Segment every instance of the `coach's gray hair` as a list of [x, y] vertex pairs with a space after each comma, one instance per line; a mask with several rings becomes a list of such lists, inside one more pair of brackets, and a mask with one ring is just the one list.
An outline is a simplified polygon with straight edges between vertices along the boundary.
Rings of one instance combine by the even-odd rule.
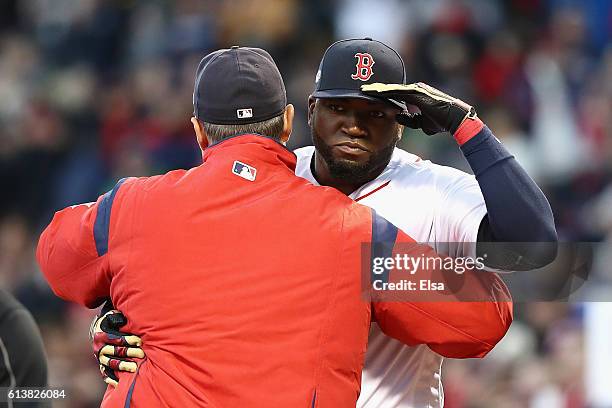
[[216, 143], [233, 136], [241, 134], [248, 134], [253, 133], [267, 136], [281, 143], [281, 135], [284, 125], [284, 116], [282, 112], [281, 114], [268, 120], [246, 124], [234, 124], [228, 125], [212, 124], [198, 119], [211, 144]]

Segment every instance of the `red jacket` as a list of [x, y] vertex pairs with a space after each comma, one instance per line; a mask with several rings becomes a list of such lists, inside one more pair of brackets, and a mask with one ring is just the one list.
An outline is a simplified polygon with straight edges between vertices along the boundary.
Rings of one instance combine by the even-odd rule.
[[509, 303], [467, 304], [452, 308], [390, 302], [371, 304], [361, 294], [362, 244], [387, 237], [399, 241], [413, 241], [368, 208], [357, 204], [333, 188], [317, 187], [294, 175], [295, 156], [274, 140], [255, 135], [242, 135], [224, 141], [205, 150], [203, 164], [193, 169], [173, 171], [161, 176], [124, 180], [93, 204], [74, 206], [58, 212], [39, 240], [37, 259], [54, 292], [60, 297], [94, 308], [110, 294], [114, 305], [128, 317], [127, 331], [142, 336], [146, 358], [136, 374], [121, 373], [118, 389], [109, 388], [102, 405], [141, 407], [355, 407], [373, 307], [382, 329], [407, 344], [425, 343], [444, 356], [473, 357], [485, 355], [505, 333], [512, 319]]

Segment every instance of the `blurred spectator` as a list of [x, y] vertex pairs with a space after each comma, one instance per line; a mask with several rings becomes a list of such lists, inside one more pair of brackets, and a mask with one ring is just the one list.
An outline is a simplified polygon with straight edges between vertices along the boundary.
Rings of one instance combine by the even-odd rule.
[[[46, 358], [40, 333], [31, 315], [14, 297], [4, 290], [0, 289], [0, 387], [18, 387], [22, 388], [33, 387], [47, 387], [47, 367]], [[35, 408], [50, 407], [50, 401], [30, 402], [24, 405], [20, 404], [26, 408]], [[13, 406], [13, 402], [8, 402], [8, 406]]]

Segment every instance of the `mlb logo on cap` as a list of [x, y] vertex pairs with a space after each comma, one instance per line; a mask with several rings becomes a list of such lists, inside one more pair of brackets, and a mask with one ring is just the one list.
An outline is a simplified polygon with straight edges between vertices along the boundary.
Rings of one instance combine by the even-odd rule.
[[247, 180], [251, 181], [255, 181], [256, 175], [257, 170], [253, 167], [239, 161], [234, 161], [232, 171], [232, 173]]
[[237, 112], [237, 117], [240, 119], [248, 118], [252, 118], [253, 116], [253, 112], [251, 108], [248, 108], [244, 109], [238, 109]]

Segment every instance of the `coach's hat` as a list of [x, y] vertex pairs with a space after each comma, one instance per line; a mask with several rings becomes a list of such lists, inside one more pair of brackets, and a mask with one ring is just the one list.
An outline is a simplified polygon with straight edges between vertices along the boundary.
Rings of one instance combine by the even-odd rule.
[[[363, 39], [349, 39], [337, 41], [328, 47], [322, 58], [315, 80], [315, 89], [312, 96], [316, 98], [358, 98], [370, 100], [380, 100], [375, 97], [363, 94], [360, 90], [361, 85], [372, 83], [385, 83], [406, 84], [406, 79], [404, 63], [401, 57], [394, 49], [379, 41], [368, 38]], [[401, 109], [406, 109], [406, 105], [400, 101], [385, 99]]]
[[234, 46], [229, 49], [218, 50], [209, 54], [202, 59], [197, 69], [193, 96], [194, 116], [206, 122], [214, 124], [245, 124], [258, 122], [273, 118], [283, 112], [287, 104], [286, 90], [280, 73], [270, 54], [263, 49]]

